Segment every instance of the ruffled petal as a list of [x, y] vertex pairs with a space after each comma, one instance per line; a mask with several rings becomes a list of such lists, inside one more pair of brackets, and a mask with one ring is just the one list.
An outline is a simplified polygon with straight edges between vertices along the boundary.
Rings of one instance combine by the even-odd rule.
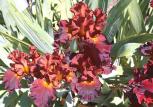
[[144, 92], [145, 90], [140, 89], [142, 88], [137, 88], [137, 87], [133, 89], [133, 91], [136, 95], [138, 100], [138, 103], [141, 104], [144, 98]]
[[93, 100], [99, 96], [101, 84], [99, 80], [98, 79], [94, 79], [91, 81], [87, 81], [89, 80], [79, 82], [75, 84], [72, 85], [75, 85], [75, 88], [77, 92], [81, 99], [81, 100], [89, 102], [93, 101]]
[[19, 76], [14, 72], [10, 70], [9, 70], [5, 72], [3, 79], [4, 85], [5, 83], [5, 88], [9, 91], [11, 91], [9, 92], [16, 90], [14, 89], [19, 89], [21, 86], [21, 82], [20, 84], [21, 77]]
[[54, 90], [53, 85], [52, 83], [48, 84], [45, 80], [39, 79], [37, 80], [35, 80], [32, 84], [30, 90], [31, 90], [31, 94], [30, 95], [34, 101], [35, 105], [38, 107], [49, 107], [49, 102], [50, 102], [56, 98], [55, 95], [55, 88]]
[[10, 59], [16, 63], [24, 63], [27, 58], [28, 60], [28, 54], [25, 53], [18, 50], [14, 50], [16, 51], [11, 52], [8, 57]]
[[35, 46], [30, 46], [29, 48], [29, 52], [30, 56], [29, 54], [30, 58], [30, 60], [31, 58], [34, 64], [36, 61], [40, 56], [40, 55], [37, 50]]
[[145, 90], [146, 90], [153, 93], [153, 78], [151, 79], [149, 79], [143, 80], [141, 84], [142, 84], [143, 88], [145, 88]]
[[136, 95], [138, 100], [138, 103], [141, 104], [144, 102], [148, 105], [153, 104], [153, 93], [152, 93], [148, 91], [143, 88], [139, 88], [137, 87], [133, 89], [133, 91]]
[[84, 2], [80, 2], [76, 4], [70, 9], [73, 14], [74, 12], [74, 15], [80, 15], [82, 17], [86, 17], [84, 16], [88, 13], [90, 13], [90, 11], [87, 5], [88, 4], [82, 3]]
[[142, 54], [146, 56], [152, 56], [153, 54], [153, 41], [148, 42], [146, 44], [142, 45], [141, 45], [139, 49]]
[[103, 12], [100, 8], [97, 8], [94, 12], [94, 14], [96, 18], [96, 20], [95, 29], [99, 31], [103, 29], [106, 23], [106, 14], [104, 13]]

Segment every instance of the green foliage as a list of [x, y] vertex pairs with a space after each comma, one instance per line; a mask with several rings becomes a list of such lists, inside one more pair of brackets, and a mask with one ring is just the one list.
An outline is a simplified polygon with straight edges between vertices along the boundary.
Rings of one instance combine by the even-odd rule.
[[132, 0], [121, 0], [116, 4], [118, 5], [116, 5], [112, 8], [108, 14], [107, 23], [106, 29], [105, 29], [104, 33], [107, 37], [110, 43], [111, 42], [113, 41], [113, 38], [120, 29], [121, 27], [121, 21], [124, 19], [121, 19], [121, 17], [123, 13], [131, 1]]
[[[112, 57], [118, 57], [117, 53], [121, 53], [119, 52], [118, 51], [122, 50], [120, 48], [124, 45], [130, 43], [144, 43], [148, 41], [151, 41], [153, 38], [153, 34], [147, 34], [143, 33], [145, 34], [138, 34], [127, 37], [129, 38], [125, 38], [125, 39], [120, 41], [113, 45], [111, 52]], [[132, 47], [132, 46], [129, 48], [133, 48], [136, 46]]]
[[77, 42], [76, 40], [73, 40], [70, 45], [70, 47], [71, 51], [75, 53], [78, 49]]
[[136, 0], [134, 0], [129, 4], [128, 9], [129, 17], [132, 24], [136, 32], [137, 33], [141, 33], [141, 32], [145, 31], [144, 21], [143, 20], [143, 16], [139, 5]]
[[91, 9], [94, 9], [98, 7], [99, 8], [103, 9], [103, 11], [107, 12], [107, 10], [108, 0], [93, 0], [95, 1], [91, 0], [85, 0], [85, 3], [87, 3]]
[[[54, 48], [53, 49], [54, 36], [53, 32], [58, 30], [58, 25], [59, 20], [64, 19], [68, 20], [72, 15], [69, 10], [72, 6], [74, 4], [81, 0], [36, 0], [32, 3], [27, 8], [22, 11], [18, 10], [13, 0], [0, 0], [0, 52], [1, 50], [0, 61], [0, 104], [3, 103], [2, 107], [3, 106], [8, 107], [18, 107], [16, 106], [25, 107], [34, 107], [32, 100], [28, 96], [28, 91], [23, 91], [24, 89], [17, 92], [13, 93], [8, 96], [7, 97], [8, 93], [4, 89], [2, 82], [2, 77], [5, 70], [9, 65], [11, 61], [7, 57], [10, 52], [15, 49], [18, 49], [26, 52], [29, 45], [33, 44], [43, 53], [52, 53]], [[140, 60], [140, 56], [136, 55], [137, 49], [141, 44], [151, 40], [153, 40], [153, 9], [150, 8], [149, 4], [150, 0], [85, 0], [85, 3], [87, 3], [91, 9], [100, 8], [107, 13], [107, 19], [106, 26], [103, 32], [106, 36], [109, 42], [113, 44], [111, 52], [111, 56], [114, 61], [118, 61], [117, 65], [117, 73], [110, 78], [105, 78], [99, 77], [105, 82], [103, 90], [102, 88], [103, 95], [93, 101], [99, 104], [98, 106], [121, 107], [129, 107], [129, 101], [121, 91], [119, 88], [111, 89], [110, 90], [109, 85], [114, 86], [118, 86], [123, 84], [127, 84], [129, 79], [132, 78], [131, 68], [131, 64], [135, 66], [143, 66], [147, 59]], [[72, 105], [72, 94], [66, 90], [66, 91], [60, 93], [60, 91], [58, 96], [68, 93], [66, 100], [65, 106]], [[77, 41], [73, 40], [71, 43], [70, 48], [73, 52], [77, 52]], [[56, 106], [62, 106], [57, 102]], [[112, 83], [113, 80], [116, 83]]]

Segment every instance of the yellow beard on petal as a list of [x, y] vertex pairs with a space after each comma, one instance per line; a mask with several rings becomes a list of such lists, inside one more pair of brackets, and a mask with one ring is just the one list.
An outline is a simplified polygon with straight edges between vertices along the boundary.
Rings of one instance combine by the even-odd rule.
[[95, 81], [85, 81], [81, 82], [82, 85], [86, 85], [90, 86], [95, 85]]
[[92, 40], [95, 44], [96, 43], [98, 42], [98, 37], [93, 37]]
[[53, 84], [52, 83], [48, 83], [45, 81], [43, 81], [43, 86], [47, 88], [53, 88]]
[[23, 69], [23, 70], [27, 75], [29, 72], [29, 67], [28, 66], [24, 66]]

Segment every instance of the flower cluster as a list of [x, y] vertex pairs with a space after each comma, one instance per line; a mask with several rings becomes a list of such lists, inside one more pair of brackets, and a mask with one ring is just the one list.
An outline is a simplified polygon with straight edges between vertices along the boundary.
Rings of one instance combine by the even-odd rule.
[[[65, 53], [67, 53], [70, 66], [76, 68], [76, 70], [74, 73], [76, 79], [72, 80], [71, 84], [72, 90], [72, 91], [76, 93], [80, 96], [82, 100], [87, 101], [91, 101], [98, 96], [100, 91], [101, 83], [99, 82], [98, 75], [103, 74], [108, 74], [112, 71], [113, 67], [111, 62], [110, 53], [111, 45], [108, 44], [105, 37], [102, 33], [101, 31], [104, 29], [106, 21], [106, 15], [102, 10], [98, 8], [94, 10], [90, 10], [88, 6], [84, 3], [80, 2], [76, 4], [70, 9], [74, 16], [70, 19], [67, 21], [68, 20], [64, 20], [60, 21], [59, 26], [60, 30], [58, 34], [57, 32], [56, 38], [56, 42], [57, 44], [61, 44], [62, 47], [65, 47]], [[70, 44], [74, 41], [76, 41], [77, 45], [77, 52], [75, 52], [71, 51], [70, 46], [69, 48]]]
[[31, 78], [33, 74], [33, 69], [35, 65], [36, 61], [39, 57], [40, 56], [37, 52], [35, 48], [36, 47], [31, 46], [30, 49], [30, 50], [29, 54], [27, 54], [18, 50], [16, 50], [10, 53], [11, 54], [7, 57], [15, 63], [13, 63], [10, 64], [11, 68], [8, 69], [5, 73], [4, 78], [3, 80], [5, 84], [5, 88], [9, 91], [11, 92], [12, 91], [15, 89], [17, 89], [21, 87], [21, 82], [20, 84], [21, 79], [25, 77], [26, 78], [27, 78], [29, 82], [32, 82], [33, 80], [33, 78]]
[[27, 81], [30, 86], [31, 84], [30, 89], [31, 93], [30, 95], [34, 100], [35, 104], [39, 107], [48, 107], [48, 104], [49, 100], [54, 100], [56, 97], [56, 89], [60, 88], [62, 83], [60, 82], [63, 80], [67, 80], [65, 79], [69, 76], [65, 74], [69, 74], [73, 69], [71, 69], [64, 60], [63, 55], [61, 54], [59, 55], [56, 51], [52, 54], [45, 53], [47, 54], [41, 55], [39, 54], [34, 46], [31, 46], [30, 49], [29, 54], [16, 50], [10, 53], [11, 54], [7, 57], [13, 61], [14, 62], [9, 65], [12, 67], [5, 72], [4, 76], [3, 81], [5, 84], [5, 88], [10, 92], [15, 91], [13, 90], [21, 88], [21, 80], [23, 79]]
[[141, 107], [141, 105], [139, 105], [144, 103], [149, 107], [153, 104], [153, 42], [151, 41], [152, 42], [148, 42], [140, 47], [139, 49], [143, 56], [145, 56], [149, 57], [149, 59], [147, 63], [143, 65], [143, 68], [135, 68], [134, 71], [134, 79], [133, 79], [129, 81], [129, 85], [131, 89], [129, 93], [128, 92], [129, 96], [132, 96], [133, 96], [133, 98], [131, 97], [130, 97], [131, 101], [132, 102], [132, 101], [135, 95], [135, 99], [136, 97], [138, 101], [138, 103], [134, 102], [133, 103], [135, 106], [136, 107]]
[[[89, 9], [89, 8], [84, 2], [79, 2], [72, 7], [71, 11], [74, 15], [69, 21], [63, 20], [59, 22], [59, 31], [55, 33], [55, 44], [54, 42], [55, 49], [52, 54], [46, 53], [42, 55], [38, 52], [34, 46], [31, 46], [30, 49], [29, 54], [16, 50], [10, 53], [9, 57], [14, 63], [10, 64], [11, 68], [6, 71], [3, 80], [5, 84], [5, 88], [11, 92], [21, 87], [21, 80], [23, 79], [27, 80], [30, 87], [30, 95], [34, 101], [35, 104], [39, 107], [48, 107], [50, 101], [56, 99], [56, 89], [70, 87], [71, 91], [79, 96], [82, 101], [90, 102], [96, 98], [100, 94], [100, 90], [102, 85], [99, 80], [98, 76], [102, 74], [109, 74], [114, 68], [111, 61], [110, 54], [111, 45], [107, 43], [105, 36], [100, 32], [104, 29], [106, 18], [106, 14], [102, 12], [102, 10], [98, 8], [93, 11]], [[71, 45], [75, 42], [76, 51], [72, 51]]]

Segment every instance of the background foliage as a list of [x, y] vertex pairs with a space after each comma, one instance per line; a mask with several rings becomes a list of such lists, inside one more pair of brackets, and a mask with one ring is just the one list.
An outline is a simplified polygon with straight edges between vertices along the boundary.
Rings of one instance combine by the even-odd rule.
[[[26, 52], [30, 44], [34, 44], [42, 53], [46, 52], [51, 53], [53, 52], [53, 47], [54, 37], [53, 32], [58, 30], [57, 22], [62, 19], [67, 19], [73, 16], [72, 15], [69, 10], [71, 6], [80, 0], [28, 0], [29, 5], [25, 1], [27, 0], [0, 0], [0, 54], [1, 52], [0, 59], [0, 107], [34, 107], [32, 100], [28, 96], [28, 90], [26, 87], [20, 90], [18, 90], [14, 93], [8, 96], [8, 92], [4, 88], [2, 82], [2, 77], [5, 71], [9, 66], [10, 60], [7, 59], [8, 54], [14, 49], [18, 49]], [[136, 50], [141, 44], [153, 39], [153, 11], [149, 4], [150, 0], [85, 0], [84, 2], [88, 4], [90, 8], [94, 9], [98, 7], [102, 9], [107, 13], [107, 25], [103, 33], [107, 36], [108, 41], [113, 44], [111, 55], [115, 65], [118, 66], [114, 74], [114, 72], [108, 76], [103, 76], [104, 87], [102, 91], [104, 93], [103, 97], [96, 99], [96, 102], [100, 102], [98, 106], [103, 105], [111, 107], [129, 107], [129, 100], [125, 96], [121, 89], [116, 87], [122, 84], [126, 84], [131, 77], [131, 67], [136, 66], [142, 66], [146, 59], [137, 54]], [[110, 84], [115, 87], [112, 91], [108, 87]], [[57, 102], [55, 105], [57, 107], [63, 106]], [[65, 104], [65, 106], [69, 106], [68, 100]], [[62, 94], [63, 91], [59, 91], [59, 95]], [[115, 81], [115, 83], [112, 82]]]

